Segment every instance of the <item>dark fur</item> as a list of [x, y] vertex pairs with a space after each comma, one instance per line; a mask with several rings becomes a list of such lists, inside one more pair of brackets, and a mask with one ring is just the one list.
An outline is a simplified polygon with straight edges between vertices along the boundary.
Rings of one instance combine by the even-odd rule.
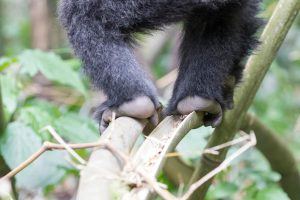
[[[181, 48], [181, 60], [179, 70], [179, 74], [168, 109], [168, 113], [176, 113], [176, 106], [179, 101], [188, 96], [196, 95], [214, 100], [220, 103], [223, 109], [232, 108], [233, 87], [241, 79], [243, 68], [241, 61], [258, 43], [254, 36], [261, 22], [256, 16], [260, 0], [61, 0], [59, 12], [62, 23], [66, 29], [71, 43], [77, 55], [83, 60], [86, 71], [95, 86], [103, 90], [109, 99], [101, 106], [102, 111], [108, 107], [116, 107], [138, 96], [145, 95], [150, 97], [156, 106], [158, 104], [156, 90], [153, 84], [142, 70], [136, 60], [132, 49], [133, 33], [138, 32], [144, 32], [154, 29], [158, 29], [168, 24], [180, 21], [184, 21], [184, 33]], [[234, 84], [227, 84], [228, 80], [234, 76]]]

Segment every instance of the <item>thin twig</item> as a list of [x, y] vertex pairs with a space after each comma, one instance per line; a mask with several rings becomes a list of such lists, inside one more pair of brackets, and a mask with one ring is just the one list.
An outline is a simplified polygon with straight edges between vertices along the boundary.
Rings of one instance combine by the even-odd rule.
[[243, 136], [228, 142], [215, 146], [211, 148], [206, 149], [205, 148], [204, 153], [212, 153], [210, 154], [218, 155], [219, 153], [218, 151], [225, 148], [232, 146], [233, 146], [240, 143], [245, 141], [251, 139], [250, 136], [251, 135], [245, 135]]
[[[41, 156], [43, 153], [49, 150], [65, 150], [65, 146], [61, 145], [62, 144], [57, 144], [49, 142], [44, 142], [43, 146], [37, 151], [33, 154], [25, 161], [21, 163], [21, 164], [11, 171], [6, 175], [0, 179], [1, 180], [7, 179], [11, 179], [13, 177], [28, 166]], [[104, 148], [109, 147], [106, 149], [111, 149], [113, 148], [109, 145], [105, 143], [101, 142], [94, 142], [96, 143], [92, 143], [72, 144], [68, 144], [69, 147], [73, 149], [84, 149], [89, 148], [100, 147]]]
[[[197, 154], [195, 155], [208, 154], [219, 155], [219, 150], [232, 146], [239, 144], [250, 139], [250, 137], [248, 134], [233, 140], [216, 146], [211, 148], [206, 149], [201, 153], [200, 151], [195, 153]], [[177, 152], [171, 152], [166, 155], [166, 157], [170, 158], [171, 157], [175, 157], [184, 156], [181, 153]]]
[[[135, 166], [144, 167], [144, 169], [150, 177], [156, 177], [163, 166], [163, 162], [166, 158], [167, 153], [174, 150], [174, 149], [180, 141], [191, 129], [201, 125], [203, 114], [194, 112], [184, 118], [183, 117], [173, 116], [166, 117], [156, 128], [150, 135], [150, 139], [147, 138], [139, 149], [135, 154], [132, 159]], [[151, 194], [150, 189], [152, 188], [142, 187], [137, 187], [132, 190], [129, 195], [133, 200], [137, 195], [141, 199], [145, 199], [149, 198]], [[162, 142], [157, 142], [158, 139]]]
[[0, 180], [9, 179], [10, 179], [21, 171], [28, 166], [39, 157], [46, 151], [45, 146], [42, 146], [39, 150], [32, 155], [25, 161], [21, 163], [21, 164], [11, 171], [6, 175], [0, 179]]
[[159, 182], [158, 182], [151, 177], [141, 169], [136, 169], [136, 171], [153, 190], [161, 197], [166, 200], [187, 200], [199, 187], [210, 179], [214, 176], [222, 171], [229, 166], [232, 161], [243, 153], [251, 147], [256, 145], [256, 138], [254, 133], [249, 134], [251, 135], [247, 135], [242, 137], [223, 144], [213, 147], [211, 151], [215, 151], [231, 146], [235, 145], [244, 141], [248, 140], [250, 141], [243, 146], [237, 151], [228, 158], [216, 168], [201, 179], [193, 184], [191, 186], [187, 192], [180, 198], [176, 197], [167, 190], [160, 187]]
[[[98, 147], [99, 148], [106, 148], [108, 144], [104, 142], [93, 142], [89, 143], [85, 143], [73, 144], [68, 144], [69, 147], [73, 149], [85, 149]], [[46, 141], [45, 143], [44, 141], [44, 146], [46, 146], [47, 150], [65, 150], [65, 147], [63, 145], [50, 142]]]
[[105, 148], [111, 152], [115, 157], [118, 157], [122, 159], [124, 161], [122, 162], [128, 163], [129, 161], [129, 157], [127, 155], [120, 151], [118, 151], [115, 147], [110, 144], [106, 142], [106, 144]]
[[292, 151], [289, 148], [291, 147], [284, 140], [284, 138], [280, 137], [278, 133], [270, 128], [260, 121], [257, 117], [247, 114], [242, 124], [241, 129], [247, 132], [254, 131], [256, 135], [258, 143], [257, 144], [257, 148], [265, 157], [269, 162], [272, 169], [280, 174], [281, 176], [280, 184], [284, 191], [286, 192], [290, 199], [300, 199], [300, 194], [299, 190], [300, 186], [300, 172], [298, 168], [297, 160]]
[[178, 198], [176, 197], [167, 190], [160, 187], [159, 182], [158, 182], [141, 169], [137, 169], [136, 171], [142, 178], [143, 176], [144, 181], [146, 181], [149, 186], [151, 186], [154, 191], [161, 197], [166, 200], [177, 200]]
[[256, 145], [256, 143], [257, 143], [255, 134], [253, 132], [251, 133], [250, 134], [250, 141], [243, 146], [241, 148], [226, 159], [216, 168], [207, 174], [202, 178], [196, 182], [192, 184], [188, 190], [182, 198], [179, 199], [181, 200], [185, 200], [189, 199], [194, 192], [202, 185], [206, 182], [225, 169], [229, 166], [231, 162], [239, 156], [250, 148]]
[[61, 136], [59, 136], [59, 135], [52, 126], [47, 126], [45, 127], [40, 131], [42, 131], [47, 130], [54, 138], [55, 140], [65, 148], [67, 152], [71, 154], [80, 164], [85, 165], [88, 163], [78, 154], [63, 140]]

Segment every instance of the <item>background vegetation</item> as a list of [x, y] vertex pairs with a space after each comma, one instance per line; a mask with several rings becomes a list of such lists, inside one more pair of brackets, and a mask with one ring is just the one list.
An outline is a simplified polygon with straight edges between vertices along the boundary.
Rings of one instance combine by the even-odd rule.
[[[40, 147], [44, 141], [53, 141], [52, 137], [41, 128], [51, 124], [66, 141], [77, 143], [95, 141], [99, 136], [97, 123], [92, 120], [91, 113], [103, 97], [98, 92], [90, 90], [88, 79], [82, 74], [80, 61], [74, 57], [65, 37], [58, 24], [56, 16], [56, 1], [32, 0], [28, 1], [14, 0], [0, 0], [0, 79], [2, 100], [0, 114], [0, 152], [1, 156], [0, 177], [26, 159]], [[298, 168], [300, 167], [300, 49], [300, 18], [298, 18], [291, 29], [278, 55], [259, 90], [250, 111], [261, 120], [285, 141], [285, 145], [291, 150], [297, 160]], [[269, 199], [284, 200], [289, 199], [278, 183], [282, 176], [271, 169], [270, 165], [258, 150], [252, 149], [243, 155], [225, 171], [218, 175], [208, 193], [206, 199], [231, 199], [262, 200]], [[80, 166], [64, 152], [51, 151], [45, 154], [35, 162], [16, 176], [14, 184], [14, 194], [20, 199], [73, 199], [77, 188]], [[164, 103], [170, 95], [169, 83], [174, 79], [174, 75], [164, 76], [175, 68], [177, 64], [177, 52], [180, 24], [168, 28], [165, 33], [155, 33], [152, 37], [139, 35], [142, 45], [136, 49], [137, 56], [144, 65], [146, 70], [151, 73], [159, 88]], [[177, 148], [180, 159], [187, 165], [194, 166], [197, 162], [212, 130], [208, 128], [201, 128], [190, 132]], [[262, 7], [262, 16], [268, 20], [277, 2], [273, 0], [265, 0]], [[181, 193], [181, 186], [176, 186], [164, 172], [159, 178], [175, 193]], [[88, 158], [89, 150], [79, 150], [78, 152], [83, 158]], [[286, 162], [284, 156], [281, 162]]]

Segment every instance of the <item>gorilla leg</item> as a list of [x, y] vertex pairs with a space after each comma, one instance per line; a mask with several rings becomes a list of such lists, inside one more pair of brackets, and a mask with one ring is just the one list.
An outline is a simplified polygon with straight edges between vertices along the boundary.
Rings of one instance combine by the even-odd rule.
[[[154, 123], [157, 119], [156, 109], [159, 105], [155, 88], [152, 83], [139, 66], [135, 58], [131, 47], [132, 33], [159, 28], [166, 24], [186, 19], [186, 31], [182, 47], [182, 58], [179, 77], [176, 84], [175, 91], [169, 109], [171, 111], [177, 111], [177, 103], [181, 114], [189, 111], [182, 100], [188, 96], [205, 98], [210, 99], [209, 104], [213, 101], [213, 109], [207, 110], [213, 114], [212, 110], [217, 108], [219, 103], [224, 108], [227, 104], [223, 97], [222, 84], [214, 81], [224, 81], [230, 73], [233, 63], [240, 58], [235, 58], [238, 51], [242, 48], [237, 43], [242, 40], [241, 27], [244, 23], [237, 19], [243, 14], [248, 14], [238, 10], [242, 7], [235, 4], [237, 14], [227, 14], [228, 10], [224, 9], [228, 2], [239, 2], [245, 0], [214, 0], [210, 1], [196, 0], [179, 1], [175, 0], [88, 0], [81, 1], [74, 0], [62, 0], [59, 12], [62, 23], [67, 30], [70, 41], [74, 48], [75, 52], [83, 61], [85, 70], [95, 87], [102, 89], [107, 96], [107, 100], [97, 109], [102, 131], [106, 128], [110, 120], [112, 112], [116, 112], [116, 116], [127, 116], [145, 119], [150, 117]], [[197, 105], [189, 109], [198, 110]], [[198, 98], [193, 102], [199, 104]], [[229, 30], [231, 25], [235, 31]], [[210, 19], [205, 22], [205, 18]], [[211, 75], [211, 79], [206, 78]]]
[[176, 81], [173, 93], [167, 112], [170, 114], [187, 114], [193, 111], [202, 111], [206, 113], [204, 120], [204, 124], [214, 126], [218, 125], [221, 121], [222, 117], [222, 112], [233, 107], [233, 88], [240, 78], [243, 67], [240, 63], [243, 58], [254, 48], [257, 43], [254, 35], [262, 22], [256, 16], [258, 9], [259, 0], [242, 0], [236, 3], [234, 2], [227, 3], [222, 7], [215, 9], [200, 8], [195, 10], [185, 21], [185, 31], [181, 47], [181, 59], [178, 78]]
[[[120, 27], [130, 23], [126, 18], [119, 18], [118, 23], [114, 23], [115, 16], [120, 16], [124, 10], [117, 10], [112, 11], [113, 7], [109, 7], [109, 1], [104, 5], [103, 1], [95, 1], [86, 0], [82, 1], [70, 0], [62, 0], [59, 12], [62, 23], [66, 29], [71, 43], [77, 55], [83, 60], [85, 72], [89, 75], [94, 86], [104, 91], [108, 99], [99, 107], [97, 112], [99, 117], [101, 132], [105, 129], [111, 119], [112, 112], [116, 112], [116, 116], [127, 116], [144, 119], [151, 118], [156, 122], [156, 109], [159, 104], [157, 99], [156, 90], [153, 84], [142, 70], [134, 57], [134, 54], [128, 42], [130, 36], [121, 32]], [[112, 6], [115, 3], [110, 2]]]
[[175, 0], [147, 0], [143, 1], [135, 0], [86, 0], [82, 1], [74, 0], [62, 0], [59, 9], [60, 18], [62, 23], [67, 31], [71, 43], [76, 53], [83, 61], [85, 70], [95, 87], [102, 89], [107, 96], [107, 101], [102, 104], [98, 109], [98, 114], [102, 131], [106, 128], [110, 120], [112, 112], [115, 112], [117, 116], [127, 116], [139, 118], [151, 118], [155, 122], [157, 117], [155, 109], [159, 106], [157, 98], [156, 91], [152, 83], [141, 69], [134, 56], [130, 43], [132, 40], [131, 34], [135, 32], [158, 28], [165, 24], [181, 20], [196, 6], [200, 5], [204, 5], [201, 0], [173, 1]]

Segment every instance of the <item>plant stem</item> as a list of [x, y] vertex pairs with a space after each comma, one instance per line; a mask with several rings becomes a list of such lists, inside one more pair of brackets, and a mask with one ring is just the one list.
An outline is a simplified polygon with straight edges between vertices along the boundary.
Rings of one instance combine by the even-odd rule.
[[[114, 197], [119, 195], [119, 191], [113, 187], [115, 187], [123, 191], [124, 188], [120, 189], [122, 185], [120, 177], [121, 171], [125, 163], [123, 159], [119, 159], [111, 150], [103, 149], [95, 149], [92, 153], [88, 162], [87, 166], [81, 171], [81, 175], [80, 180], [77, 197], [78, 200], [93, 200], [100, 199], [105, 200], [114, 199]], [[113, 121], [103, 134], [100, 140], [110, 144], [113, 148], [114, 146], [115, 152], [121, 152], [125, 155], [129, 155], [130, 152], [138, 137], [142, 131], [145, 125], [145, 122], [140, 122], [134, 119], [126, 117], [120, 117]]]
[[4, 16], [3, 12], [4, 8], [3, 10], [3, 4], [4, 4], [3, 0], [0, 0], [0, 56], [2, 56], [4, 52], [5, 47], [4, 46], [4, 42], [3, 29], [4, 19], [3, 21]]
[[[242, 131], [249, 133], [252, 131], [255, 133], [257, 140], [257, 149], [263, 154], [270, 164], [273, 170], [281, 174], [281, 179], [280, 181], [282, 189], [284, 190], [291, 199], [300, 199], [300, 195], [299, 191], [300, 185], [300, 175], [299, 171], [297, 167], [297, 162], [293, 154], [288, 147], [288, 145], [282, 138], [278, 137], [278, 133], [275, 132], [266, 126], [258, 119], [254, 116], [247, 114], [241, 128]], [[189, 166], [184, 163], [177, 157], [169, 158], [164, 168], [164, 173], [167, 174], [168, 178], [171, 182], [177, 186], [184, 185], [188, 185], [188, 180], [192, 177], [193, 168]], [[178, 177], [180, 174], [182, 178]]]
[[[0, 139], [1, 137], [4, 133], [6, 126], [6, 122], [5, 117], [3, 104], [2, 100], [1, 85], [0, 86]], [[0, 153], [0, 177], [4, 176], [5, 174], [9, 172], [9, 169], [4, 160], [2, 156], [1, 155], [1, 151]]]
[[269, 162], [273, 170], [281, 174], [281, 178], [280, 183], [283, 189], [288, 195], [292, 199], [300, 199], [300, 174], [297, 166], [297, 162], [293, 154], [288, 148], [288, 144], [278, 136], [278, 134], [266, 126], [255, 117], [248, 114], [245, 118], [241, 129], [246, 132], [254, 131], [256, 135], [258, 143], [257, 142], [257, 147]]
[[0, 87], [0, 137], [3, 135], [6, 127], [6, 121], [4, 111], [4, 107], [2, 99], [1, 84]]
[[[234, 137], [236, 132], [239, 128], [247, 111], [251, 104], [260, 85], [272, 62], [276, 56], [278, 50], [284, 40], [285, 37], [299, 11], [300, 5], [300, 0], [280, 0], [273, 14], [262, 35], [260, 40], [262, 43], [258, 52], [250, 57], [246, 65], [245, 76], [244, 82], [237, 90], [235, 97], [235, 108], [232, 110], [227, 112], [221, 125], [217, 128], [216, 128], [207, 145], [208, 148], [230, 141]], [[198, 164], [191, 180], [192, 183], [204, 176], [215, 168], [225, 159], [228, 149], [224, 149], [223, 151], [220, 151], [220, 155], [204, 155]], [[203, 185], [194, 195], [191, 199], [204, 199], [204, 198], [211, 183], [211, 181]]]

